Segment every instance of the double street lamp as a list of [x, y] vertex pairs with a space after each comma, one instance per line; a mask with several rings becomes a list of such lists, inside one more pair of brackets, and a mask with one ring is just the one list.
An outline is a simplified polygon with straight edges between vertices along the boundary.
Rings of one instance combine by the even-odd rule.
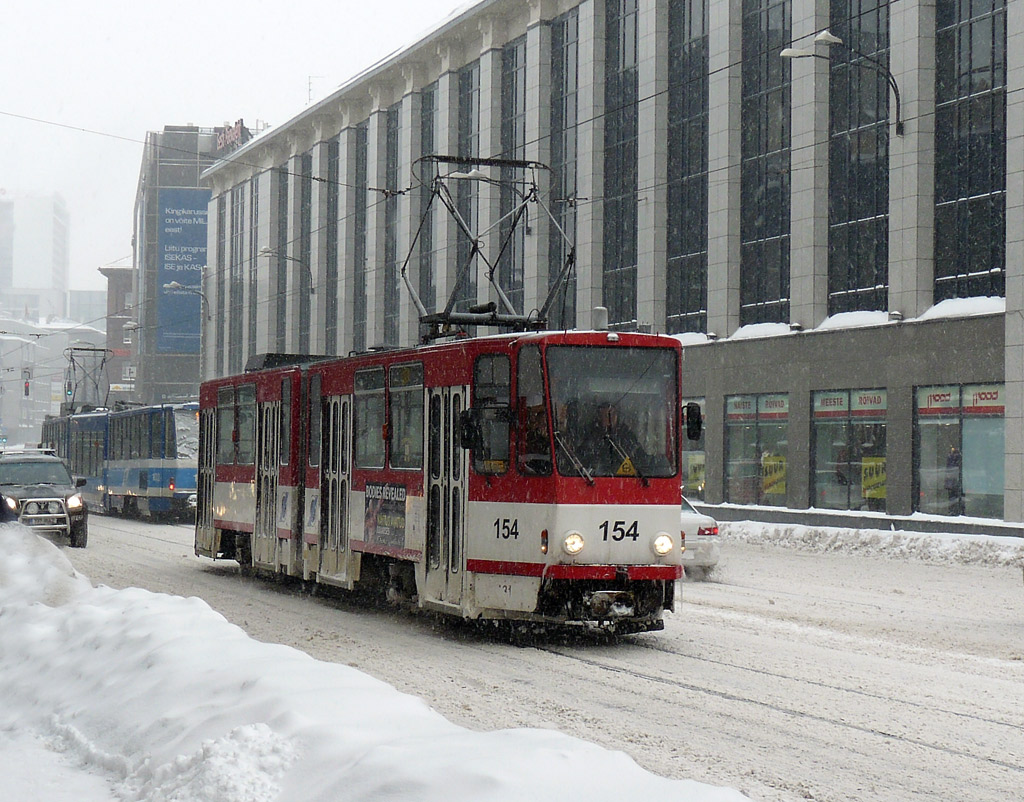
[[[874, 70], [884, 77], [893, 94], [895, 110], [895, 132], [897, 136], [904, 136], [904, 125], [901, 115], [901, 99], [898, 85], [894, 76], [887, 66], [877, 59], [845, 44], [842, 39], [836, 36], [826, 29], [817, 34], [814, 38], [814, 44], [823, 44], [830, 47], [835, 46], [843, 47], [850, 53], [862, 60], [859, 64]], [[805, 49], [788, 47], [782, 50], [779, 55], [784, 58], [818, 58], [829, 60], [828, 56]]]
[[202, 291], [190, 286], [183, 285], [176, 281], [163, 284], [163, 289], [184, 292], [199, 296], [205, 306], [206, 313], [205, 318], [210, 321], [209, 301], [206, 296]]
[[309, 295], [315, 295], [316, 291], [314, 285], [312, 272], [308, 264], [303, 260], [299, 258], [290, 256], [274, 249], [268, 246], [264, 246], [258, 253], [258, 256], [275, 257], [299, 263], [305, 270], [308, 276], [310, 286]]

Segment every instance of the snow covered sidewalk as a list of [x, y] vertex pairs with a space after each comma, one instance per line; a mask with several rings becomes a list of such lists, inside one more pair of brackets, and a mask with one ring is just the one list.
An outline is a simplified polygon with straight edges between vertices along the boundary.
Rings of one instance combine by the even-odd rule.
[[525, 729], [478, 733], [453, 725], [422, 702], [347, 666], [320, 662], [290, 647], [256, 642], [200, 600], [162, 595], [139, 589], [96, 588], [76, 572], [58, 548], [17, 525], [1, 525], [0, 534], [0, 760], [4, 799], [47, 802], [269, 802], [273, 800], [387, 800], [416, 802], [586, 800], [664, 799], [691, 802], [742, 802], [739, 791], [654, 776], [625, 755], [549, 730]]

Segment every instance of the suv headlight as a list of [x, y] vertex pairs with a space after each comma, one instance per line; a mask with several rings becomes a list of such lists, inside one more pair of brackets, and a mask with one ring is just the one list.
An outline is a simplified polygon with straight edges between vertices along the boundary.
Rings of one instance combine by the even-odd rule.
[[76, 493], [68, 498], [66, 503], [69, 511], [77, 510], [82, 508], [84, 503], [82, 495]]
[[9, 496], [5, 496], [4, 500], [9, 509], [14, 512], [18, 512], [18, 503], [16, 499]]

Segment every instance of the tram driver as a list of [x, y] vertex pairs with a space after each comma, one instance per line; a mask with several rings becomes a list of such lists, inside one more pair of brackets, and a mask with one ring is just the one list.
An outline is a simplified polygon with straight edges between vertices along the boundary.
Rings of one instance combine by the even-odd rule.
[[584, 465], [596, 475], [608, 475], [631, 476], [642, 475], [646, 470], [649, 458], [632, 429], [620, 419], [620, 413], [617, 404], [603, 399], [597, 405], [594, 417], [586, 428], [581, 439], [580, 458]]

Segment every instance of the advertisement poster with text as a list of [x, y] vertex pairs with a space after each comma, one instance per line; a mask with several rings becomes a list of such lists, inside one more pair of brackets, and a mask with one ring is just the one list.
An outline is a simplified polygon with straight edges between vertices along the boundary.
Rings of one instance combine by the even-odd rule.
[[158, 193], [159, 213], [157, 219], [157, 317], [156, 348], [159, 353], [181, 353], [198, 354], [200, 350], [200, 332], [204, 310], [202, 279], [207, 262], [207, 210], [210, 197], [210, 189], [161, 189]]

